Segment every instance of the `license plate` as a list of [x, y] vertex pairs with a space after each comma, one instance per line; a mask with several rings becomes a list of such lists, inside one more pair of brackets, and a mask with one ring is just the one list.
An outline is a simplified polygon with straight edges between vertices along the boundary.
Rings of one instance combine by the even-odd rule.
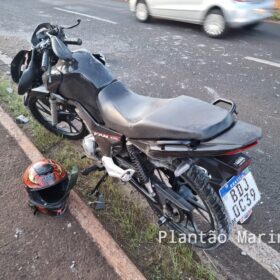
[[247, 168], [239, 175], [232, 178], [219, 190], [220, 195], [223, 202], [231, 220], [233, 224], [246, 219], [248, 215], [252, 210], [252, 209], [259, 201], [261, 197], [255, 181], [253, 176], [249, 169]]

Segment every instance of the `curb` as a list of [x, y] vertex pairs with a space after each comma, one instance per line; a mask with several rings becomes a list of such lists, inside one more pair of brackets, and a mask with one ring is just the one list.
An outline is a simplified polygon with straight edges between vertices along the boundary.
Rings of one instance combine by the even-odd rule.
[[[99, 247], [101, 253], [119, 276], [121, 279], [128, 280], [146, 280], [144, 276], [132, 262], [125, 253], [106, 230], [96, 217], [92, 211], [81, 199], [75, 191], [72, 191], [70, 195], [69, 208], [70, 212], [85, 231]], [[32, 162], [45, 158], [21, 129], [17, 125], [11, 117], [0, 107], [0, 122], [15, 140], [26, 155], [30, 160]]]
[[264, 21], [267, 23], [278, 24], [280, 24], [280, 21], [272, 20], [273, 19], [269, 19]]

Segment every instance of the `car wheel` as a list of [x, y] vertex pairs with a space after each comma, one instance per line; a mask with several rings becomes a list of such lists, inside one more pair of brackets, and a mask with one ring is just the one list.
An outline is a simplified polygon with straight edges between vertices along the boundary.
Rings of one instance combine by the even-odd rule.
[[227, 26], [225, 18], [221, 10], [219, 10], [215, 9], [210, 11], [205, 18], [203, 25], [204, 32], [210, 37], [213, 38], [220, 38], [225, 35], [225, 34], [227, 30]]
[[149, 12], [147, 4], [143, 1], [138, 1], [136, 5], [136, 18], [141, 22], [147, 22], [149, 19]]

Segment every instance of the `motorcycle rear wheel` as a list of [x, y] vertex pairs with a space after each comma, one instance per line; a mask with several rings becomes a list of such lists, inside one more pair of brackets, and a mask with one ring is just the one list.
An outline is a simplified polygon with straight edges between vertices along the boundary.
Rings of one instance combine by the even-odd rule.
[[[169, 228], [177, 233], [180, 239], [183, 235], [187, 243], [199, 248], [207, 250], [210, 249], [214, 249], [225, 243], [229, 238], [232, 229], [232, 225], [229, 219], [228, 215], [219, 195], [215, 192], [213, 187], [208, 183], [208, 177], [200, 167], [196, 166], [193, 166], [178, 179], [189, 187], [193, 194], [194, 202], [201, 206], [201, 208], [197, 207], [196, 206], [187, 220], [178, 219], [175, 215], [175, 219], [169, 218], [166, 224]], [[161, 205], [150, 203], [151, 206], [159, 217], [165, 215]], [[204, 226], [208, 223], [203, 223], [203, 218], [208, 218], [209, 222], [209, 227]], [[168, 175], [164, 181], [168, 180], [172, 171], [168, 170]], [[181, 214], [185, 212], [177, 208]], [[190, 200], [186, 199], [189, 202], [190, 204]], [[175, 178], [174, 176], [171, 180]]]

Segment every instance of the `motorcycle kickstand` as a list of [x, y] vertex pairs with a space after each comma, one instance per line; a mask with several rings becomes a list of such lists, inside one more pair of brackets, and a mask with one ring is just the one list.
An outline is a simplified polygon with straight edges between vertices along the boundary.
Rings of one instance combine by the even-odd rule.
[[96, 185], [94, 189], [90, 192], [90, 195], [98, 196], [100, 193], [99, 194], [99, 189], [103, 182], [105, 182], [108, 176], [108, 173], [105, 173], [99, 180]]
[[84, 170], [81, 171], [81, 174], [85, 176], [88, 176], [90, 173], [98, 171], [103, 171], [105, 168], [104, 167], [97, 164], [94, 165], [89, 167], [84, 169]]
[[105, 200], [103, 194], [99, 192], [99, 188], [101, 187], [102, 183], [104, 183], [106, 180], [108, 176], [108, 175], [107, 171], [99, 180], [96, 185], [94, 189], [91, 191], [90, 195], [94, 195], [97, 199], [95, 202], [95, 210], [104, 210], [105, 208]]

